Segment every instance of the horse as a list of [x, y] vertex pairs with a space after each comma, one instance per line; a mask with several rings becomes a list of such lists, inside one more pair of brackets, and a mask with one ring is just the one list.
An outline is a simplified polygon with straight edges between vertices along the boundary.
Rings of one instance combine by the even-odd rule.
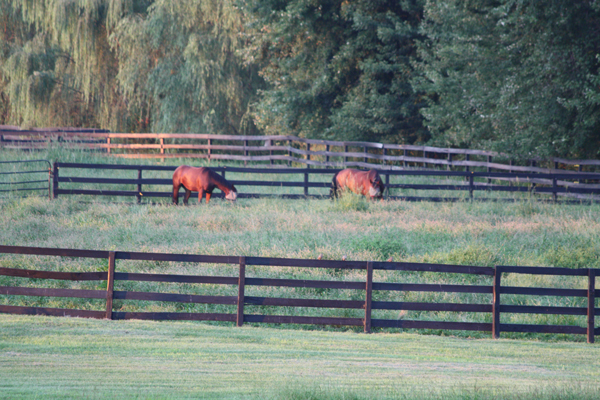
[[350, 190], [354, 193], [370, 197], [372, 199], [383, 199], [383, 195], [385, 187], [377, 171], [373, 169], [366, 171], [362, 171], [355, 169], [343, 169], [335, 174], [332, 180], [332, 186], [330, 194], [331, 198], [337, 198], [340, 191], [346, 189]]
[[183, 201], [186, 206], [192, 191], [198, 191], [198, 201], [200, 204], [205, 192], [207, 205], [214, 189], [218, 188], [225, 193], [225, 199], [235, 201], [237, 197], [237, 188], [220, 175], [209, 168], [205, 167], [192, 167], [185, 165], [177, 167], [173, 175], [173, 204], [178, 205], [179, 189], [183, 186], [185, 189], [185, 196]]

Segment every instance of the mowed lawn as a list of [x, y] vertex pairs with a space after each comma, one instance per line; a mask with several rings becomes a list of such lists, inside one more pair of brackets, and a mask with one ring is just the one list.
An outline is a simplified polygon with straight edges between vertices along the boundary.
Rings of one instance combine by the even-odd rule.
[[472, 399], [597, 398], [600, 388], [600, 348], [596, 345], [568, 342], [552, 343], [529, 340], [511, 340], [471, 339], [403, 333], [387, 334], [369, 334], [349, 332], [331, 332], [245, 327], [219, 326], [203, 323], [90, 320], [71, 318], [33, 317], [0, 315], [0, 398], [163, 398], [292, 399], [392, 399], [399, 398]]

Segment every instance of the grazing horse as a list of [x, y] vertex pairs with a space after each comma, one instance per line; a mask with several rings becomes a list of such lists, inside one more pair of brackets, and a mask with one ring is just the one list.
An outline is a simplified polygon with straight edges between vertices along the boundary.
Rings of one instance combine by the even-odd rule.
[[206, 203], [208, 204], [214, 188], [219, 188], [225, 195], [226, 199], [235, 201], [237, 197], [237, 190], [233, 185], [220, 175], [209, 168], [204, 167], [198, 168], [184, 165], [177, 168], [173, 175], [173, 204], [178, 205], [179, 190], [182, 185], [185, 189], [185, 196], [183, 201], [186, 206], [192, 191], [198, 191], [198, 202], [200, 203], [205, 192], [206, 194]]
[[354, 169], [344, 169], [335, 174], [332, 181], [331, 198], [337, 198], [340, 190], [348, 189], [357, 194], [367, 196], [373, 199], [383, 199], [383, 194], [385, 187], [379, 175], [376, 170], [362, 171]]

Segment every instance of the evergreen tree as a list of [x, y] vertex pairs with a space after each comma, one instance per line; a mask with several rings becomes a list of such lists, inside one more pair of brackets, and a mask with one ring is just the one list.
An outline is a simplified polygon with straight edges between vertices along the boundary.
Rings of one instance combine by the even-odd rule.
[[363, 0], [351, 2], [340, 0], [295, 0], [291, 1], [271, 0], [247, 1], [253, 44], [245, 49], [246, 61], [261, 64], [261, 73], [270, 86], [264, 91], [255, 106], [256, 124], [268, 134], [292, 134], [306, 137], [351, 140], [393, 141], [397, 143], [423, 141], [427, 138], [418, 110], [420, 106], [420, 99], [412, 90], [410, 82], [413, 72], [409, 59], [415, 54], [415, 41], [422, 8], [419, 0], [409, 1]]
[[598, 62], [600, 51], [600, 18], [599, 7], [595, 2], [564, 0], [549, 2], [506, 0], [451, 0], [437, 1], [429, 0], [425, 7], [425, 19], [421, 31], [428, 38], [420, 43], [419, 77], [414, 80], [415, 89], [429, 93], [429, 106], [422, 111], [433, 136], [433, 143], [438, 145], [489, 149], [507, 153], [516, 158], [560, 156], [567, 157], [597, 157], [600, 146], [600, 122]]

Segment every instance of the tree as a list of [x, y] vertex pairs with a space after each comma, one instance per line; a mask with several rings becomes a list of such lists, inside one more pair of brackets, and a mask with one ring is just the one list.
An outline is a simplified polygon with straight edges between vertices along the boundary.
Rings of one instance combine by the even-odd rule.
[[134, 2], [125, 0], [97, 1], [70, 1], [50, 0], [42, 2], [33, 0], [0, 0], [1, 19], [4, 23], [4, 42], [0, 56], [3, 89], [2, 98], [4, 106], [10, 108], [8, 121], [18, 125], [47, 126], [102, 126], [117, 129], [128, 125], [122, 102], [114, 80], [116, 73], [116, 60], [108, 45], [107, 36], [112, 27], [109, 22], [124, 13], [133, 12], [143, 1]]
[[263, 82], [252, 65], [246, 65], [237, 53], [246, 42], [242, 29], [244, 21], [242, 11], [235, 6], [234, 1], [192, 0], [158, 0], [153, 3], [144, 17], [132, 14], [120, 22], [111, 37], [111, 44], [117, 52], [119, 63], [118, 82], [131, 110], [139, 110], [141, 120], [152, 118], [152, 131], [238, 134], [255, 134], [256, 130], [248, 112], [248, 104]]
[[353, 2], [341, 1], [295, 0], [291, 1], [269, 0], [246, 1], [253, 43], [245, 49], [246, 61], [261, 64], [261, 74], [270, 86], [262, 92], [254, 110], [257, 125], [268, 134], [291, 134], [315, 138], [409, 142], [423, 141], [428, 137], [418, 112], [421, 105], [419, 96], [413, 92], [410, 83], [413, 72], [410, 59], [415, 53], [415, 41], [422, 8], [420, 1], [361, 0]]
[[600, 52], [600, 7], [593, 2], [560, 0], [549, 3], [511, 0], [473, 0], [429, 1], [425, 5], [425, 19], [421, 30], [427, 38], [419, 43], [419, 75], [413, 82], [415, 89], [428, 93], [429, 103], [422, 111], [433, 137], [432, 143], [437, 145], [488, 149], [508, 153], [514, 158], [549, 157], [597, 157], [600, 146], [600, 118], [597, 56]]

